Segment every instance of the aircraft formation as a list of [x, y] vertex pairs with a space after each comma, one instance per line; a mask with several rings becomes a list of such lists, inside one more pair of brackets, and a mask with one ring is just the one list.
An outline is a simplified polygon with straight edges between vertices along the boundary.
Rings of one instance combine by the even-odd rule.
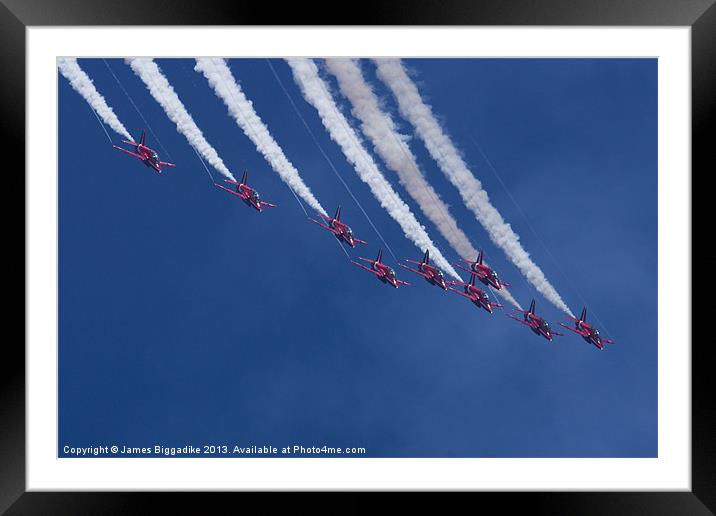
[[[446, 291], [450, 290], [466, 298], [477, 307], [491, 314], [494, 308], [504, 308], [502, 304], [491, 301], [486, 291], [475, 286], [476, 279], [489, 288], [499, 290], [504, 286], [512, 285], [501, 280], [495, 270], [484, 263], [484, 252], [480, 250], [475, 261], [460, 259], [460, 262], [453, 262], [458, 268], [469, 273], [470, 277], [468, 282], [446, 280], [443, 272], [435, 265], [430, 262], [429, 251], [426, 251], [421, 261], [405, 259], [409, 263], [415, 264], [417, 268], [399, 264], [403, 268], [421, 276], [430, 284]], [[341, 220], [341, 209], [339, 205], [333, 217], [318, 214], [326, 223], [309, 217], [308, 220], [320, 226], [331, 233], [341, 244], [345, 244], [354, 249], [359, 244], [368, 245], [367, 241], [356, 238], [348, 224]], [[398, 278], [394, 269], [383, 262], [383, 250], [380, 248], [375, 259], [361, 257], [357, 259], [370, 264], [368, 266], [351, 259], [351, 263], [373, 274], [379, 281], [396, 289], [403, 285], [413, 285]], [[232, 194], [257, 211], [262, 212], [264, 207], [277, 207], [277, 205], [261, 200], [259, 192], [248, 184], [248, 173], [245, 171], [240, 182], [227, 179], [224, 181], [235, 186], [231, 189], [214, 182], [214, 186]], [[549, 323], [535, 312], [535, 300], [532, 299], [529, 310], [512, 309], [523, 314], [522, 318], [510, 314], [506, 316], [526, 326], [534, 333], [552, 342], [553, 337], [565, 335], [551, 329]], [[123, 143], [134, 146], [135, 153], [115, 145], [113, 147], [137, 158], [146, 166], [161, 174], [163, 167], [174, 167], [175, 164], [161, 161], [157, 152], [145, 145], [145, 131], [138, 142], [123, 140]], [[587, 310], [584, 306], [579, 318], [566, 317], [576, 323], [574, 328], [559, 322], [558, 324], [579, 335], [588, 343], [603, 351], [606, 344], [613, 344], [614, 340], [602, 338], [598, 329], [586, 322]], [[463, 286], [463, 290], [452, 288], [459, 285]]]

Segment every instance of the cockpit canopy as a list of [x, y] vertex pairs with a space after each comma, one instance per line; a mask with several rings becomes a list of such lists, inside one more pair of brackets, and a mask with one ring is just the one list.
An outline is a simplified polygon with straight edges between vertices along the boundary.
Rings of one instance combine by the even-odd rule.
[[393, 277], [395, 277], [395, 272], [392, 268], [388, 268], [388, 276], [392, 278]]
[[251, 194], [252, 199], [256, 201], [259, 201], [260, 197], [258, 192], [254, 190], [253, 190]]
[[151, 155], [151, 156], [153, 159], [158, 161], [159, 159], [158, 154], [155, 152], [154, 151]]
[[444, 278], [443, 277], [443, 273], [439, 270], [436, 269], [435, 274], [436, 277], [440, 279]]
[[348, 236], [352, 236], [352, 231], [350, 227], [349, 226], [345, 226], [345, 234]]

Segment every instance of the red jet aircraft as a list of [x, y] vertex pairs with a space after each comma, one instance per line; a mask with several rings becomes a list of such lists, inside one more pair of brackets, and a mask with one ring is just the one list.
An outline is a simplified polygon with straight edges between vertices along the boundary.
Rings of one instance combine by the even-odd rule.
[[145, 131], [143, 131], [139, 143], [132, 141], [123, 140], [123, 143], [134, 146], [136, 153], [115, 145], [112, 146], [117, 149], [133, 156], [141, 160], [146, 166], [151, 168], [160, 174], [162, 171], [162, 167], [173, 167], [176, 165], [171, 163], [160, 161], [157, 152], [145, 145]]
[[536, 334], [542, 336], [551, 342], [553, 336], [565, 336], [562, 334], [551, 330], [548, 322], [541, 317], [535, 314], [535, 300], [533, 299], [531, 303], [529, 311], [520, 310], [515, 308], [514, 310], [524, 313], [524, 320], [513, 316], [509, 314], [506, 315], [527, 326]]
[[418, 265], [418, 269], [415, 269], [402, 264], [398, 264], [402, 267], [424, 277], [426, 281], [433, 285], [438, 286], [444, 290], [448, 288], [442, 272], [435, 266], [430, 263], [429, 250], [426, 250], [423, 260], [420, 262], [408, 259], [404, 260]]
[[586, 307], [583, 307], [579, 320], [568, 316], [565, 316], [575, 322], [576, 330], [560, 322], [560, 325], [580, 335], [586, 342], [595, 346], [602, 351], [605, 347], [604, 344], [608, 343], [610, 344], [615, 342], [612, 340], [602, 338], [598, 330], [586, 322], [587, 312]]
[[484, 309], [490, 313], [492, 313], [492, 307], [501, 307], [504, 305], [497, 303], [492, 303], [488, 297], [487, 293], [475, 286], [475, 275], [472, 275], [468, 284], [461, 281], [452, 281], [450, 285], [457, 285], [459, 284], [464, 286], [464, 293], [458, 290], [450, 287], [451, 290], [468, 299], [473, 302], [476, 306]]
[[276, 205], [266, 202], [260, 200], [259, 192], [247, 185], [247, 172], [244, 172], [241, 182], [236, 182], [228, 179], [224, 181], [236, 185], [235, 191], [215, 183], [215, 186], [241, 198], [248, 206], [252, 207], [261, 213], [263, 207], [276, 207]]
[[367, 242], [354, 237], [351, 228], [340, 220], [341, 212], [341, 207], [339, 206], [334, 217], [332, 218], [322, 214], [317, 214], [321, 217], [328, 221], [328, 226], [317, 220], [309, 218], [309, 220], [332, 232], [337, 239], [346, 243], [354, 249], [356, 243], [368, 244]]
[[464, 267], [459, 264], [455, 263], [459, 268], [477, 276], [480, 281], [487, 286], [489, 285], [498, 290], [503, 286], [511, 286], [511, 284], [503, 282], [499, 279], [495, 271], [491, 268], [483, 263], [483, 251], [480, 249], [476, 261], [472, 261], [461, 259], [462, 262], [466, 262], [470, 264], [469, 269]]
[[382, 249], [380, 249], [376, 259], [372, 260], [365, 258], [358, 258], [361, 260], [372, 263], [370, 268], [352, 260], [350, 261], [356, 265], [376, 275], [378, 279], [384, 283], [389, 284], [395, 288], [398, 288], [400, 284], [406, 285], [410, 285], [410, 283], [397, 279], [395, 272], [392, 268], [382, 263]]

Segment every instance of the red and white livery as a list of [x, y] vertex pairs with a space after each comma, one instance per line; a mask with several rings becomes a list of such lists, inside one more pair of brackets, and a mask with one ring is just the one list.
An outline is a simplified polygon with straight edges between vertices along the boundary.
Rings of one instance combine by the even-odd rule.
[[472, 275], [468, 284], [461, 281], [452, 281], [451, 285], [464, 285], [464, 292], [450, 287], [451, 290], [468, 299], [478, 307], [483, 309], [490, 313], [493, 313], [493, 307], [503, 307], [502, 304], [491, 302], [487, 293], [474, 285], [476, 276]]
[[473, 275], [477, 276], [480, 281], [487, 286], [491, 286], [498, 290], [503, 286], [511, 286], [511, 284], [501, 281], [495, 271], [490, 267], [483, 263], [483, 251], [480, 249], [476, 261], [461, 259], [461, 261], [469, 264], [469, 268], [464, 267], [457, 263], [454, 264], [459, 268], [468, 272]]
[[156, 151], [150, 148], [145, 145], [145, 131], [143, 131], [139, 143], [133, 141], [123, 140], [123, 143], [134, 146], [135, 153], [113, 144], [113, 148], [114, 148], [131, 155], [141, 160], [144, 164], [146, 166], [155, 170], [156, 172], [161, 173], [163, 167], [175, 167], [175, 164], [161, 161]]
[[276, 205], [261, 200], [258, 192], [247, 184], [247, 177], [248, 173], [244, 172], [240, 183], [232, 180], [225, 180], [225, 182], [235, 185], [235, 189], [230, 189], [215, 183], [216, 186], [240, 198], [249, 206], [260, 212], [261, 212], [263, 207], [277, 207]]
[[322, 214], [317, 214], [329, 223], [325, 224], [315, 219], [309, 218], [309, 220], [315, 223], [333, 233], [334, 235], [339, 241], [344, 242], [353, 248], [356, 248], [356, 243], [367, 244], [367, 242], [354, 237], [351, 228], [340, 220], [341, 214], [341, 207], [339, 206], [333, 218]]
[[587, 311], [586, 307], [583, 307], [579, 320], [568, 316], [565, 316], [569, 319], [575, 321], [575, 329], [572, 328], [560, 322], [559, 324], [569, 330], [579, 335], [588, 343], [593, 345], [602, 351], [605, 347], [605, 344], [613, 344], [614, 340], [602, 338], [598, 330], [594, 327], [586, 322], [587, 315]]
[[382, 248], [378, 254], [375, 260], [364, 258], [358, 258], [361, 260], [371, 263], [371, 267], [368, 267], [355, 261], [351, 260], [352, 263], [374, 274], [379, 280], [396, 288], [400, 285], [410, 285], [410, 283], [400, 280], [396, 277], [395, 272], [392, 268], [387, 265], [382, 263]]
[[422, 261], [418, 261], [407, 259], [404, 260], [418, 265], [417, 269], [409, 267], [402, 264], [398, 264], [402, 267], [424, 277], [427, 282], [431, 284], [439, 287], [444, 290], [448, 289], [447, 283], [442, 272], [434, 265], [430, 264], [429, 250], [426, 250]]
[[541, 317], [535, 314], [535, 300], [533, 299], [531, 303], [529, 311], [520, 310], [515, 308], [514, 310], [524, 313], [524, 319], [517, 318], [509, 314], [505, 314], [509, 317], [529, 327], [534, 333], [543, 337], [552, 342], [552, 336], [565, 336], [562, 334], [551, 330], [548, 322]]

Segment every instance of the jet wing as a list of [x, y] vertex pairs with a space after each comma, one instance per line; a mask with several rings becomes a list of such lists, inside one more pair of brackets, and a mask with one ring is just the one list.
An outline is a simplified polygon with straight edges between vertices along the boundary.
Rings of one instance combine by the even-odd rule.
[[321, 222], [316, 220], [309, 217], [308, 220], [313, 222], [318, 225], [330, 231], [335, 234], [335, 230], [327, 225], [322, 223]]
[[560, 322], [558, 324], [571, 331], [583, 337], [585, 337], [588, 335], [586, 334], [581, 332], [564, 324]]
[[361, 240], [354, 237], [353, 239], [354, 241], [355, 242], [367, 245], [368, 243], [367, 241]]
[[468, 299], [473, 300], [473, 297], [466, 294], [465, 293], [453, 288], [449, 287], [449, 291], [450, 290]]
[[515, 317], [510, 314], [505, 314], [506, 316], [515, 320], [520, 323], [532, 328], [532, 325], [528, 323], [522, 319]]
[[143, 161], [144, 161], [145, 158], [144, 157], [140, 155], [123, 148], [115, 145], [113, 145], [114, 148], [131, 155]]
[[238, 186], [239, 185], [241, 184], [237, 182], [232, 180], [227, 179], [223, 180], [228, 183], [230, 183]]
[[418, 264], [418, 265], [423, 263], [424, 262], [417, 261], [410, 259], [405, 259], [405, 261], [416, 264]]
[[176, 165], [172, 163], [164, 162], [163, 161], [158, 164], [162, 167], [175, 167]]
[[365, 266], [355, 261], [351, 260], [352, 263], [376, 275], [377, 276], [382, 277], [382, 274], [379, 272], [371, 268]]
[[263, 201], [260, 202], [260, 203], [262, 207], [277, 207], [277, 205]]
[[484, 273], [472, 270], [473, 269], [466, 268], [456, 263], [455, 264], [456, 266], [461, 269], [465, 271], [470, 273], [470, 274], [478, 276], [480, 278], [484, 278], [486, 275]]
[[245, 199], [245, 197], [239, 193], [235, 191], [224, 187], [218, 184], [214, 183], [215, 186], [230, 193], [243, 199]]

